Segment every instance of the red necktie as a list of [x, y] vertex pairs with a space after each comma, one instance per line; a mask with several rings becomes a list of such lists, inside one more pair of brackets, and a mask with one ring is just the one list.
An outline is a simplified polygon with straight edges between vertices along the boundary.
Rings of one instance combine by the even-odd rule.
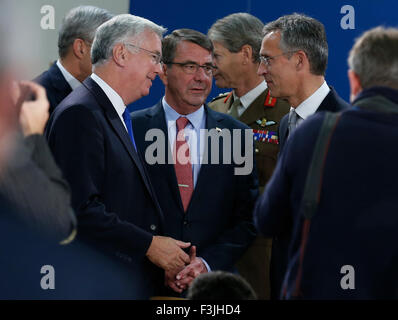
[[190, 153], [189, 146], [185, 139], [184, 133], [184, 129], [189, 122], [189, 120], [185, 117], [181, 117], [176, 120], [177, 130], [177, 135], [175, 143], [174, 153], [175, 169], [177, 181], [184, 210], [186, 213], [193, 191], [193, 185], [192, 166], [190, 160]]

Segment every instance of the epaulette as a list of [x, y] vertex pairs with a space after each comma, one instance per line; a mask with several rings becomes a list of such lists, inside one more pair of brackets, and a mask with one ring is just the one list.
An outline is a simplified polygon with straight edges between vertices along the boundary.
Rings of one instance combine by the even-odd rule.
[[209, 102], [212, 102], [220, 99], [223, 98], [227, 97], [230, 93], [231, 92], [227, 92], [225, 93], [221, 93], [216, 97], [215, 97]]

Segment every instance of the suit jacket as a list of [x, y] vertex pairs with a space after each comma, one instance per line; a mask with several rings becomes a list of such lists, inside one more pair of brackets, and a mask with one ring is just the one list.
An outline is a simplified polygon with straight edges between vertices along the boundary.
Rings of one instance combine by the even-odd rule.
[[54, 110], [57, 105], [67, 96], [72, 92], [72, 89], [66, 80], [55, 62], [48, 70], [44, 72], [36, 78], [35, 77], [34, 81], [41, 85], [46, 89], [47, 97], [49, 101], [50, 105], [49, 113], [51, 114]]
[[[325, 111], [338, 112], [343, 110], [349, 108], [349, 104], [342, 99], [342, 98], [338, 96], [337, 92], [335, 91], [333, 87], [330, 87], [330, 91], [320, 105], [316, 111], [317, 112]], [[279, 129], [280, 147], [280, 154], [282, 151], [285, 143], [288, 136], [288, 114], [282, 118]]]
[[[173, 164], [163, 164], [147, 165], [148, 172], [155, 188], [160, 204], [165, 216], [165, 234], [174, 238], [189, 242], [197, 247], [197, 256], [204, 258], [212, 270], [232, 270], [233, 265], [246, 249], [253, 239], [255, 235], [252, 222], [252, 209], [258, 194], [258, 187], [255, 169], [248, 175], [234, 175], [234, 170], [237, 166], [232, 159], [232, 164], [206, 164], [202, 164], [190, 203], [186, 213], [184, 212], [177, 184], [176, 176]], [[158, 104], [150, 108], [132, 113], [133, 128], [139, 150], [144, 154], [146, 149], [152, 142], [145, 140], [145, 134], [149, 129], [158, 128], [168, 137], [165, 116], [161, 101]], [[206, 123], [206, 129], [246, 129], [247, 127], [229, 116], [213, 111], [205, 105]], [[220, 163], [223, 161], [222, 150], [222, 143], [219, 144]], [[170, 145], [166, 137], [165, 142], [167, 151]], [[210, 151], [208, 159], [211, 159]]]
[[[287, 254], [289, 245], [291, 238], [290, 236], [291, 222], [288, 222], [286, 228], [283, 233], [278, 234], [278, 236], [273, 239], [271, 263], [271, 295], [273, 299], [277, 299], [280, 295], [280, 291], [287, 266]], [[349, 104], [339, 97], [335, 90], [330, 86], [330, 91], [315, 112], [327, 111], [336, 112], [349, 108]], [[288, 113], [281, 120], [279, 129], [280, 153], [281, 155], [289, 133], [288, 130]]]
[[[274, 173], [264, 193], [257, 203], [255, 210], [255, 221], [259, 232], [269, 236], [281, 234], [293, 221], [292, 236], [288, 257], [289, 263], [285, 278], [287, 297], [291, 297], [296, 287], [297, 280], [301, 279], [300, 293], [302, 298], [311, 299], [359, 299], [398, 298], [397, 255], [398, 250], [396, 236], [398, 225], [396, 210], [398, 205], [395, 191], [398, 187], [398, 172], [395, 167], [398, 160], [398, 150], [390, 147], [398, 140], [398, 90], [389, 90], [396, 92], [392, 95], [395, 112], [390, 114], [362, 108], [355, 108], [344, 110], [332, 136], [324, 166], [319, 204], [314, 216], [308, 225], [309, 234], [303, 228], [304, 218], [301, 214], [300, 209], [304, 187], [315, 144], [324, 118], [324, 113], [317, 113], [300, 125], [286, 144], [286, 149], [281, 155]], [[341, 283], [345, 284], [348, 280], [342, 279], [348, 271], [341, 271], [344, 265], [351, 265], [355, 271], [355, 290], [343, 289]], [[385, 99], [376, 103], [371, 103], [372, 108], [384, 103]], [[305, 248], [300, 245], [303, 238], [307, 239]], [[301, 261], [301, 249], [305, 250]], [[389, 155], [381, 158], [381, 154]]]
[[56, 165], [46, 141], [42, 135], [35, 134], [24, 138], [22, 133], [18, 133], [15, 140], [15, 144], [11, 157], [3, 167], [0, 174], [0, 193], [11, 203], [17, 208], [18, 218], [26, 224], [35, 228], [43, 234], [50, 236], [59, 242], [66, 239], [73, 240], [76, 226], [76, 218], [71, 206], [70, 199], [70, 191], [67, 182], [63, 179], [61, 171]]
[[[78, 233], [81, 238], [129, 263], [149, 263], [145, 256], [154, 235], [163, 234], [163, 215], [139, 155], [136, 151], [124, 126], [112, 104], [104, 92], [90, 76], [60, 104], [52, 115], [46, 132], [50, 147], [72, 190], [72, 204], [77, 213], [79, 226]], [[153, 268], [152, 263], [148, 268]]]

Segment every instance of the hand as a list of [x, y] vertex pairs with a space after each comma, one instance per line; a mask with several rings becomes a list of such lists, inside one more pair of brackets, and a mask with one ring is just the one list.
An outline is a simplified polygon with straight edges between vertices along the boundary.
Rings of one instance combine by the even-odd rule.
[[149, 260], [153, 263], [166, 271], [170, 271], [180, 269], [182, 269], [185, 265], [190, 263], [189, 256], [180, 248], [187, 248], [192, 244], [184, 242], [168, 237], [158, 236], [154, 236], [150, 246], [146, 254]]
[[[180, 286], [182, 287], [177, 286], [176, 279], [177, 274], [181, 271], [182, 271], [183, 268], [182, 268], [178, 270], [166, 271], [165, 274], [165, 286], [169, 286], [170, 288], [176, 292], [181, 293], [182, 293], [182, 291], [186, 289], [186, 285]], [[193, 246], [190, 249], [190, 256], [189, 256], [191, 261], [196, 258], [196, 248], [197, 247]]]
[[[47, 99], [46, 93], [44, 88], [36, 83], [25, 81], [21, 81], [18, 85], [14, 86], [13, 94], [17, 109], [20, 105], [19, 121], [25, 136], [36, 134], [43, 134], [46, 123], [49, 117], [49, 103]], [[25, 101], [25, 99], [28, 95], [32, 95], [35, 99], [31, 101]]]
[[177, 274], [175, 283], [177, 287], [183, 290], [184, 290], [190, 285], [193, 280], [201, 274], [203, 273], [207, 273], [208, 271], [202, 259], [198, 257], [196, 257], [196, 247], [193, 246], [190, 255], [191, 260], [190, 264]]

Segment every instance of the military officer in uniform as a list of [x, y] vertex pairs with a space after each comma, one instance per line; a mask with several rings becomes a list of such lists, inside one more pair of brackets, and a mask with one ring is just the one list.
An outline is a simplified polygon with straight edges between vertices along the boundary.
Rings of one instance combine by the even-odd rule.
[[[269, 91], [263, 77], [256, 75], [260, 63], [259, 52], [261, 47], [263, 23], [257, 18], [247, 13], [235, 13], [216, 21], [209, 30], [208, 35], [214, 44], [214, 61], [217, 68], [214, 75], [216, 85], [220, 88], [233, 88], [231, 92], [219, 95], [209, 103], [209, 107], [219, 112], [227, 113], [243, 122], [253, 129], [255, 144], [256, 159], [259, 179], [260, 193], [271, 176], [275, 167], [279, 150], [278, 126], [282, 117], [289, 112], [290, 106], [283, 100], [270, 96]], [[269, 274], [272, 240], [259, 236], [238, 263], [237, 267], [242, 276], [252, 285], [260, 299], [270, 299], [270, 278]]]

